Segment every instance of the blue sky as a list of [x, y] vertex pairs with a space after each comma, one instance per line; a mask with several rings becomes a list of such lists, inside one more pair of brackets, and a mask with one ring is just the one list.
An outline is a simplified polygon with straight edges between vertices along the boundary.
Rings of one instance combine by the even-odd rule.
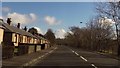
[[[54, 32], [60, 32], [61, 34], [60, 30], [61, 30], [66, 32], [67, 31], [69, 27], [74, 26], [84, 27], [86, 22], [88, 22], [90, 19], [91, 18], [95, 16], [96, 15], [95, 8], [95, 3], [91, 2], [3, 2], [2, 5], [2, 14], [3, 18], [10, 17], [12, 17], [12, 21], [13, 20], [14, 20], [13, 18], [15, 18], [15, 19], [19, 17], [21, 17], [22, 20], [21, 21], [17, 20], [14, 22], [18, 21], [23, 24], [21, 25], [23, 26], [27, 26], [28, 28], [32, 27], [36, 27], [40, 28], [43, 33], [44, 33], [48, 30], [47, 29], [51, 28]], [[83, 22], [83, 24], [81, 24], [78, 22]]]
[[[29, 2], [27, 1], [32, 2], [108, 2], [110, 0], [3, 0], [3, 2]], [[119, 0], [115, 0], [117, 1]]]

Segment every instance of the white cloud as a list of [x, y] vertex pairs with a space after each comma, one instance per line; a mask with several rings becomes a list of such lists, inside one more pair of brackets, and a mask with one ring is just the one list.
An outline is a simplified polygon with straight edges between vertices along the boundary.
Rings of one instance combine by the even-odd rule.
[[105, 24], [103, 25], [108, 25], [112, 26], [115, 22], [113, 20], [106, 17], [102, 18], [101, 17], [100, 23]]
[[111, 19], [107, 19], [106, 21], [110, 22], [112, 24], [116, 23]]
[[37, 28], [38, 33], [39, 33], [43, 34], [42, 30], [38, 27], [34, 27], [36, 30]]
[[2, 15], [1, 17], [0, 15], [0, 19], [3, 19]]
[[65, 38], [66, 31], [63, 29], [58, 29], [55, 33], [56, 38]]
[[29, 14], [33, 21], [35, 21], [37, 18], [37, 16], [33, 13], [31, 13]]
[[7, 17], [5, 18], [11, 18], [13, 24], [21, 23], [22, 24], [26, 24], [31, 23], [35, 21], [36, 21], [37, 17], [34, 13], [26, 14], [22, 14], [14, 12], [12, 13], [8, 13]]
[[2, 7], [2, 12], [9, 12], [11, 9], [8, 7]]
[[73, 34], [75, 34], [71, 31], [68, 31], [68, 33]]
[[52, 25], [58, 24], [62, 22], [58, 20], [54, 17], [52, 16], [46, 16], [44, 19], [47, 24]]

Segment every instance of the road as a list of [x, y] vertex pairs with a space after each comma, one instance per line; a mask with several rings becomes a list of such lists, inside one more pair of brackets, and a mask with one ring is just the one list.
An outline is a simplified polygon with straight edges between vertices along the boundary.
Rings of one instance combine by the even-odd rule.
[[119, 61], [115, 59], [110, 58], [99, 54], [86, 51], [75, 49], [65, 46], [59, 45], [60, 46], [56, 46], [56, 49], [52, 51], [51, 52], [51, 53], [47, 55], [42, 59], [38, 60], [38, 61], [37, 63], [33, 65], [33, 67], [34, 68], [34, 66], [45, 67], [43, 66], [47, 67], [48, 65], [48, 67], [52, 66], [56, 68], [56, 66], [60, 68], [66, 67], [68, 68], [72, 67], [70, 68], [120, 68], [119, 65], [120, 65], [120, 61]]

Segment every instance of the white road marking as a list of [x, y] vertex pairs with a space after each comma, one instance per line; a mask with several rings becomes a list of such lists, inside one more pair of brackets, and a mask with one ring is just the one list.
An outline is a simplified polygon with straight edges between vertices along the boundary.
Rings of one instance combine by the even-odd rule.
[[49, 51], [51, 52], [45, 53], [45, 54], [41, 56], [36, 59], [33, 59], [33, 60], [29, 62], [24, 64], [23, 66], [29, 66], [31, 64], [44, 57], [50, 53], [51, 53], [55, 50], [58, 49], [56, 48], [58, 47], [54, 48], [54, 50]]
[[54, 52], [53, 51], [53, 50], [49, 52], [50, 53]]
[[71, 48], [71, 51], [77, 55], [78, 57], [79, 55], [79, 54], [73, 50]]
[[82, 56], [79, 57], [81, 58], [85, 61], [89, 61], [86, 59]]
[[[78, 56], [79, 56], [79, 54], [73, 50], [71, 48], [70, 50]], [[80, 56], [80, 58], [87, 62], [88, 60], [82, 56]], [[99, 68], [97, 67], [93, 64], [90, 65], [94, 67], [95, 68]]]
[[41, 58], [43, 57], [39, 57], [39, 59]]
[[48, 53], [44, 54], [46, 55], [50, 54]]
[[44, 55], [40, 56], [43, 57], [44, 57]]
[[74, 53], [78, 56], [80, 55], [76, 52]]
[[58, 47], [54, 48], [57, 49], [57, 48]]
[[90, 64], [95, 68], [99, 68], [94, 65], [95, 64]]
[[74, 53], [73, 49], [72, 52]]

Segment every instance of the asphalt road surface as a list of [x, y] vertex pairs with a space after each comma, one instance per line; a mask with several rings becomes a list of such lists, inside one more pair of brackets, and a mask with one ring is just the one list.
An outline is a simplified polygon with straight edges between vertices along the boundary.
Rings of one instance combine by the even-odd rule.
[[51, 68], [55, 67], [53, 68], [120, 68], [120, 61], [119, 61], [115, 59], [104, 56], [99, 54], [86, 51], [75, 49], [65, 46], [61, 45], [57, 45], [55, 50], [51, 51], [51, 53], [47, 55], [42, 59], [38, 60], [38, 62], [36, 64], [32, 65], [33, 68], [37, 66], [38, 67], [43, 68], [41, 67], [45, 68], [46, 67]]

